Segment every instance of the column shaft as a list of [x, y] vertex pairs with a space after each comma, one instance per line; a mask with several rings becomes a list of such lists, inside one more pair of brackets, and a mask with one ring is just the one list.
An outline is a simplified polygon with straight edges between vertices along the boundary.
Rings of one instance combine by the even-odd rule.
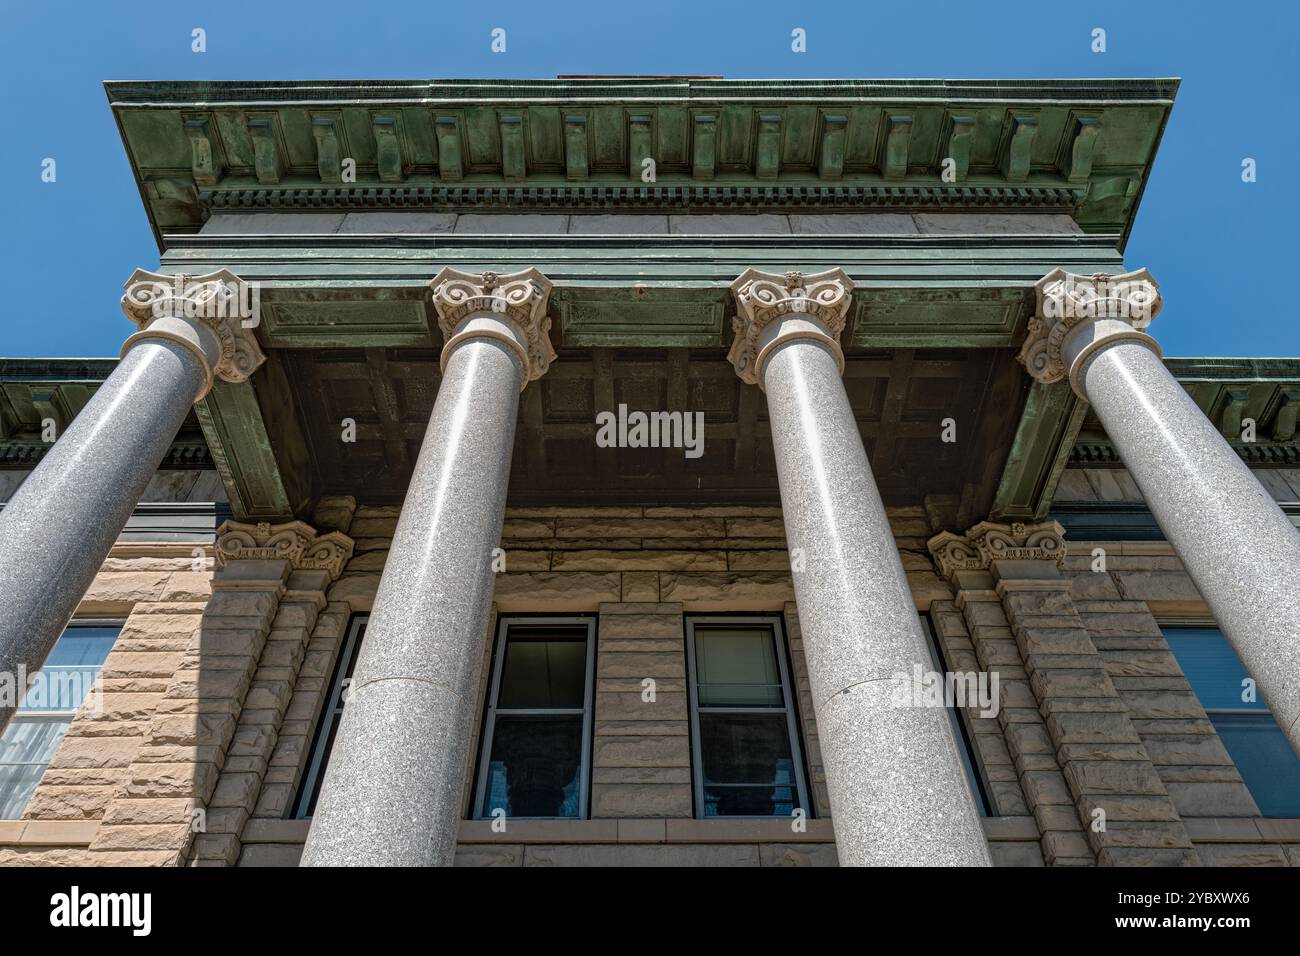
[[1137, 340], [1120, 339], [1087, 355], [1077, 374], [1088, 399], [1170, 542], [1294, 747], [1300, 754], [1300, 534], [1243, 462], [1149, 347]]
[[[0, 514], [0, 673], [16, 675], [23, 669], [28, 677], [40, 668], [73, 614], [170, 445], [195, 399], [204, 391], [207, 372], [195, 351], [164, 338], [136, 342]], [[17, 702], [0, 699], [0, 729], [7, 724]]]
[[454, 853], [476, 701], [476, 681], [494, 585], [493, 552], [500, 540], [523, 367], [515, 351], [496, 339], [472, 338], [457, 344], [450, 356], [385, 567], [303, 857], [303, 865], [450, 865]]
[[789, 550], [841, 865], [990, 865], [987, 845], [944, 709], [897, 706], [900, 681], [911, 681], [915, 664], [925, 672], [933, 670], [917, 612], [832, 350], [820, 341], [799, 337], [776, 345], [761, 366], [767, 395]]

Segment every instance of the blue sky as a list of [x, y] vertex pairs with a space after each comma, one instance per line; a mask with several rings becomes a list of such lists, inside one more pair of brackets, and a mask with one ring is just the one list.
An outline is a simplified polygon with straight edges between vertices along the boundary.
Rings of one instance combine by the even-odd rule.
[[[0, 0], [0, 110], [6, 121], [0, 168], [4, 191], [0, 252], [21, 290], [0, 311], [0, 356], [115, 356], [130, 327], [117, 306], [124, 280], [136, 266], [155, 267], [158, 255], [101, 84], [104, 79], [247, 79], [551, 77], [559, 73], [721, 74], [730, 77], [1090, 77], [1179, 76], [1184, 81], [1126, 254], [1130, 267], [1148, 266], [1163, 287], [1166, 308], [1152, 330], [1170, 356], [1297, 356], [1300, 346], [1285, 278], [1298, 270], [1292, 233], [1300, 204], [1294, 166], [1300, 156], [1295, 111], [1300, 5], [1291, 0], [1242, 3], [1150, 2], [1103, 3], [813, 2], [631, 0], [588, 2], [270, 2]], [[498, 26], [507, 29], [507, 53], [492, 54], [489, 33]], [[796, 26], [807, 30], [808, 53], [792, 53], [789, 34]], [[191, 29], [206, 29], [207, 53], [190, 52]], [[1258, 182], [1241, 182], [1242, 158], [1257, 160]], [[40, 181], [43, 158], [57, 159], [57, 183]], [[1107, 53], [1091, 52], [1091, 30], [1107, 30]]]

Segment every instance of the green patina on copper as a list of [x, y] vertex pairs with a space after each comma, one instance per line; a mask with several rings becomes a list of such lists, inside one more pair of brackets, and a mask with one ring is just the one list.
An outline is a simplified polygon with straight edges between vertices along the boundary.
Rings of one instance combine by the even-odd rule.
[[[1088, 232], [1127, 236], [1177, 90], [1178, 80], [806, 80], [626, 79], [273, 82], [109, 82], [106, 89], [156, 234], [195, 232], [212, 210], [343, 209], [749, 211], [900, 209], [1056, 210], [1068, 212]], [[345, 159], [355, 161], [355, 182], [338, 175]], [[653, 181], [646, 182], [646, 159], [653, 160]]]
[[[45, 439], [51, 434], [57, 439], [84, 407], [117, 363], [116, 359], [0, 359], [0, 469], [33, 469], [53, 445]], [[161, 463], [162, 468], [213, 468], [213, 461], [196, 416], [192, 413], [186, 419]]]
[[[1172, 359], [1165, 362], [1204, 414], [1212, 421], [1242, 458], [1254, 467], [1300, 466], [1300, 359]], [[1117, 467], [1123, 462], [1086, 403], [1079, 400], [1064, 381], [1048, 386], [1033, 384], [994, 500], [993, 515], [1000, 518], [1041, 519], [1049, 512], [1059, 478], [1068, 464], [1078, 467]]]
[[[402, 389], [376, 388], [374, 362], [409, 376], [408, 386], [423, 395], [420, 355], [442, 343], [426, 293], [429, 277], [445, 266], [473, 272], [538, 268], [554, 282], [552, 339], [559, 350], [693, 349], [720, 356], [731, 340], [729, 283], [747, 267], [778, 273], [844, 268], [856, 285], [844, 346], [851, 355], [893, 349], [904, 369], [865, 375], [877, 360], [861, 358], [847, 388], [912, 389], [891, 399], [878, 435], [864, 418], [864, 437], [878, 450], [882, 486], [907, 491], [907, 469], [927, 480], [920, 420], [959, 398], [973, 408], [987, 389], [978, 427], [984, 460], [948, 464], [958, 493], [971, 505], [993, 501], [1009, 515], [1042, 514], [1068, 455], [1082, 414], [1078, 406], [1016, 387], [1015, 370], [978, 350], [1017, 348], [1032, 305], [1032, 284], [1055, 267], [1079, 274], [1123, 271], [1122, 251], [1176, 93], [1177, 80], [921, 81], [742, 81], [683, 77], [504, 81], [174, 82], [108, 83], [108, 96], [168, 272], [200, 274], [226, 268], [263, 287], [259, 339], [272, 359], [251, 386], [217, 389], [197, 411], [238, 515], [277, 517], [300, 511], [320, 487], [324, 432], [308, 421], [315, 396], [296, 392], [320, 375], [297, 358], [369, 373], [328, 387], [371, 389], [385, 456], [400, 473], [420, 423], [401, 406]], [[576, 214], [887, 214], [844, 235], [782, 234], [621, 236], [525, 235], [506, 218], [495, 236], [378, 225], [370, 236], [342, 229], [347, 214], [403, 212]], [[958, 394], [906, 386], [913, 350], [944, 350]], [[969, 214], [967, 234], [937, 234], [932, 227], [896, 232], [885, 220], [937, 212]], [[212, 214], [290, 213], [236, 236], [198, 232]], [[1063, 235], [1059, 218], [1040, 236], [986, 218], [1007, 213], [1068, 215], [1084, 235]], [[742, 468], [754, 435], [739, 429], [734, 466]], [[869, 416], [876, 398], [868, 389], [854, 398]], [[1250, 403], [1226, 399], [1227, 420]], [[585, 393], [575, 383], [563, 401]]]
[[995, 494], [992, 518], [1034, 520], [1045, 515], [1078, 431], [1086, 405], [1077, 398], [1066, 381], [1047, 385], [1035, 381], [1032, 385]]
[[729, 284], [747, 267], [779, 273], [795, 269], [809, 274], [842, 267], [855, 283], [854, 304], [844, 342], [848, 347], [1014, 347], [1023, 335], [1035, 280], [1058, 267], [1079, 274], [1123, 271], [1122, 258], [1106, 238], [1071, 235], [966, 237], [952, 236], [579, 237], [575, 236], [238, 236], [198, 235], [176, 238], [163, 258], [162, 272], [202, 274], [225, 268], [260, 285], [263, 319], [258, 338], [266, 348], [309, 348], [435, 346], [442, 342], [427, 299], [428, 278], [445, 266], [472, 273], [490, 270], [506, 273], [536, 267], [557, 285], [551, 301], [555, 346], [710, 347], [725, 350], [731, 343]]

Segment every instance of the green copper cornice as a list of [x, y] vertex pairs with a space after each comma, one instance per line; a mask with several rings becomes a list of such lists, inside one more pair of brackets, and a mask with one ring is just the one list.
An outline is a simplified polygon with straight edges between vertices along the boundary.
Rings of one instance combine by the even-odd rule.
[[731, 337], [729, 284], [748, 267], [779, 273], [793, 269], [809, 273], [843, 267], [857, 288], [844, 344], [859, 348], [936, 347], [1014, 347], [1027, 322], [1034, 282], [1057, 267], [1082, 275], [1123, 270], [1111, 239], [1081, 235], [964, 237], [960, 236], [516, 236], [323, 234], [310, 236], [201, 234], [175, 237], [161, 263], [164, 273], [203, 274], [222, 267], [261, 285], [262, 321], [258, 336], [265, 348], [431, 347], [441, 339], [433, 329], [427, 293], [428, 278], [445, 266], [469, 273], [537, 268], [557, 286], [551, 299], [556, 347], [727, 347]]
[[[62, 435], [117, 364], [117, 358], [0, 359], [0, 469], [30, 469], [36, 466], [53, 445], [47, 439], [46, 424], [52, 423], [55, 437]], [[189, 415], [160, 464], [162, 468], [212, 468], [214, 463], [195, 415]]]
[[[1253, 467], [1294, 467], [1300, 463], [1300, 359], [1170, 358], [1164, 362], [1210, 421], [1214, 423], [1244, 461]], [[1088, 406], [1076, 397], [1065, 381], [1051, 385], [1032, 384], [994, 501], [993, 516], [1006, 519], [1039, 520], [1048, 514], [1062, 471], [1067, 467], [1117, 467], [1123, 462]], [[1244, 441], [1246, 423], [1254, 421], [1254, 440]]]
[[1123, 245], [1179, 83], [1175, 80], [944, 81], [647, 79], [181, 83], [177, 82], [111, 82], [105, 86], [157, 236], [196, 232], [213, 210], [292, 209], [592, 210], [674, 211], [891, 208], [1067, 211], [1087, 232], [1115, 235]]

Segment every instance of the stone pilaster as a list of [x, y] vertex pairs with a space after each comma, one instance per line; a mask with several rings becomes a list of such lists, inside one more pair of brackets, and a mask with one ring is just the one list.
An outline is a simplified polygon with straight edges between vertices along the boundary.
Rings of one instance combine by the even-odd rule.
[[[1056, 760], [1055, 751], [1029, 677], [1023, 657], [988, 569], [988, 562], [975, 543], [963, 537], [944, 532], [930, 540], [929, 547], [942, 576], [950, 580], [956, 592], [954, 604], [970, 637], [981, 671], [998, 677], [999, 694], [997, 719], [1005, 739], [1020, 794], [1038, 826], [1044, 860], [1049, 865], [1095, 865], [1095, 856], [1083, 835], [1083, 828], [1075, 810], [1075, 799]], [[997, 795], [999, 788], [1002, 774], [990, 769], [990, 783]], [[946, 626], [942, 613], [934, 616], [936, 627]]]
[[[240, 833], [250, 816], [282, 816], [292, 797], [292, 783], [267, 780], [270, 764], [287, 756], [279, 746], [279, 735], [307, 647], [319, 615], [326, 605], [325, 591], [341, 572], [352, 551], [352, 541], [337, 531], [311, 540], [290, 573], [239, 716], [220, 779], [210, 804], [207, 832], [196, 837], [191, 860], [199, 865], [232, 865], [238, 858]], [[226, 536], [218, 542], [218, 558], [234, 538], [236, 560], [245, 549], [242, 538], [252, 530], [228, 524]], [[255, 547], [262, 542], [254, 535]]]
[[[1026, 816], [1031, 812], [1020, 782], [1020, 773], [1008, 747], [1005, 719], [1016, 714], [1001, 697], [1008, 681], [1021, 681], [1027, 687], [1027, 678], [1008, 631], [1005, 644], [997, 645], [999, 635], [987, 625], [970, 625], [964, 611], [977, 609], [981, 591], [962, 592], [957, 600], [933, 600], [930, 605], [929, 616], [948, 668], [951, 672], [997, 675], [999, 692], [995, 713], [990, 716], [978, 701], [969, 702], [963, 707], [978, 763], [982, 767], [993, 816]], [[1009, 644], [1012, 654], [998, 654], [1006, 649]]]
[[1043, 834], [1044, 859], [1058, 865], [1089, 863], [1093, 854], [1100, 865], [1196, 865], [1196, 855], [1183, 825], [1071, 598], [1071, 582], [1062, 575], [1065, 553], [1062, 528], [1055, 523], [1004, 526], [983, 521], [963, 537], [943, 532], [929, 543], [942, 572], [956, 584], [974, 636], [985, 645], [988, 657], [1011, 657], [1007, 637], [1012, 638], [1028, 684], [1012, 680], [1003, 685], [1004, 729], [1027, 797]]
[[[336, 575], [351, 548], [351, 541], [338, 532], [319, 537], [301, 521], [278, 526], [225, 524], [219, 532], [211, 598], [158, 707], [154, 719], [90, 847], [90, 861], [103, 864], [180, 864], [191, 858], [207, 863], [233, 863], [238, 853], [238, 834], [260, 788], [262, 772], [251, 741], [264, 727], [258, 704], [276, 696], [269, 680], [254, 688], [264, 650], [280, 614], [282, 597], [293, 595], [282, 620], [294, 621], [303, 586], [317, 586], [319, 576]], [[245, 705], [253, 705], [243, 723]]]

